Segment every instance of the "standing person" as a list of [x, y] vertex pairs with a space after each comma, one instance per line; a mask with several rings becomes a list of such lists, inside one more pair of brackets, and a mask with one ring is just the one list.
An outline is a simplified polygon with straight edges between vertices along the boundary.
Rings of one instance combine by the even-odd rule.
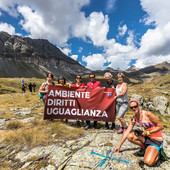
[[[95, 80], [95, 74], [90, 74], [89, 77], [91, 81], [87, 83], [87, 87], [90, 88], [96, 88], [101, 87], [101, 83], [100, 82]], [[85, 130], [86, 130], [90, 128], [90, 121], [88, 120], [86, 121]], [[94, 121], [94, 128], [97, 128], [97, 121]]]
[[[82, 83], [82, 79], [80, 75], [77, 75], [76, 78], [76, 83], [71, 86], [74, 87], [85, 87], [85, 85], [86, 84]], [[77, 120], [77, 126], [80, 126], [80, 122], [81, 121]], [[84, 123], [84, 121], [82, 120], [83, 125]]]
[[66, 81], [66, 80], [64, 76], [60, 76], [58, 79], [58, 84], [56, 85], [60, 86], [64, 86], [71, 87], [71, 84], [67, 82]]
[[42, 100], [43, 98], [43, 102], [45, 106], [46, 99], [46, 95], [48, 92], [48, 85], [54, 85], [53, 78], [54, 78], [52, 73], [48, 73], [46, 77], [46, 82], [41, 84], [43, 85], [40, 86], [39, 92], [44, 94]]
[[[111, 73], [110, 72], [106, 72], [104, 75], [104, 77], [106, 80], [107, 81], [105, 85], [104, 84], [104, 88], [112, 88], [116, 89], [117, 83], [112, 80], [112, 76], [113, 77]], [[112, 128], [112, 130], [115, 129], [115, 122], [116, 121], [112, 122], [111, 130]], [[109, 125], [107, 121], [105, 124], [105, 129], [109, 129]], [[116, 114], [116, 111], [115, 112]]]
[[26, 92], [26, 88], [25, 83], [22, 83], [21, 85], [22, 93], [25, 93]]
[[33, 90], [35, 94], [35, 92], [36, 84], [34, 82], [32, 86], [33, 86]]
[[30, 82], [28, 86], [29, 88], [29, 90], [32, 94], [32, 88], [33, 86], [31, 82]]
[[[133, 99], [129, 101], [129, 105], [135, 114], [131, 120], [127, 129], [123, 135], [121, 140], [119, 144], [114, 151], [119, 152], [122, 144], [123, 144], [127, 137], [131, 143], [132, 143], [140, 146], [141, 148], [138, 152], [139, 157], [140, 156], [144, 156], [144, 160], [145, 162], [148, 166], [152, 166], [157, 162], [159, 157], [160, 157], [161, 160], [167, 160], [166, 154], [164, 153], [163, 148], [163, 139], [161, 131], [163, 129], [163, 125], [162, 124], [156, 116], [152, 113], [148, 111], [140, 110], [139, 108], [139, 104], [138, 100], [134, 99]], [[135, 124], [139, 127], [133, 132], [131, 132]]]
[[[65, 77], [64, 76], [60, 76], [58, 79], [58, 84], [56, 85], [61, 86], [71, 87], [71, 84], [67, 82], [66, 81]], [[66, 119], [65, 122], [68, 123], [68, 119]]]
[[124, 119], [124, 116], [126, 112], [128, 109], [128, 97], [127, 95], [128, 87], [127, 83], [124, 82], [124, 78], [125, 78], [124, 74], [121, 72], [117, 74], [118, 84], [116, 87], [116, 96], [114, 98], [116, 101], [116, 111], [117, 117], [120, 122], [120, 128], [117, 133], [120, 134], [124, 132], [125, 130], [126, 132], [126, 123]]
[[85, 87], [85, 84], [81, 82], [82, 80], [82, 79], [80, 75], [77, 75], [76, 78], [76, 83], [71, 86], [74, 87]]

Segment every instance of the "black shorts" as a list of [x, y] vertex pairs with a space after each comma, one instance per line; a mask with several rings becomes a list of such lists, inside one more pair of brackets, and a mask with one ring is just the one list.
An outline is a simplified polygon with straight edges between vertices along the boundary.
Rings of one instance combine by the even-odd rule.
[[144, 143], [146, 147], [150, 146], [154, 146], [158, 151], [160, 151], [163, 145], [163, 141], [160, 141], [152, 139], [147, 136], [145, 138], [145, 143]]

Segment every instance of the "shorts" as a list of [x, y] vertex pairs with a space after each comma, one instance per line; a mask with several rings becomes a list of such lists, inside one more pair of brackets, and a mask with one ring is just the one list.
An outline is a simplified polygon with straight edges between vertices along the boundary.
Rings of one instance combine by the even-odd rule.
[[116, 112], [117, 116], [121, 117], [122, 118], [123, 118], [125, 114], [128, 109], [128, 105], [129, 107], [128, 102], [123, 102], [121, 103], [116, 103]]
[[145, 143], [144, 143], [146, 147], [151, 146], [153, 146], [160, 152], [163, 146], [163, 141], [160, 141], [152, 139], [147, 136], [145, 138]]

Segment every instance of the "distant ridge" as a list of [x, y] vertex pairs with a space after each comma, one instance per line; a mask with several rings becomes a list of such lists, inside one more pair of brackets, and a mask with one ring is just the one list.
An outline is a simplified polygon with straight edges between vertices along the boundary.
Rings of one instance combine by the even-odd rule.
[[48, 42], [48, 40], [40, 39], [23, 38], [15, 35], [13, 36], [5, 32], [0, 32], [0, 77], [34, 77], [39, 78], [44, 77], [47, 72], [51, 72], [55, 74], [54, 75], [58, 76], [62, 75], [66, 77], [66, 78], [70, 80], [74, 78], [76, 74], [86, 74], [92, 71], [88, 69], [81, 65], [76, 61], [69, 57], [64, 54], [60, 49]]

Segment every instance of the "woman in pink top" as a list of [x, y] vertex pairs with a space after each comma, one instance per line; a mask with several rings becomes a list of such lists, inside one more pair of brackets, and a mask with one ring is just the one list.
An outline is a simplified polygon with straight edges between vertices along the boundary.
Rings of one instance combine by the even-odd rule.
[[[154, 114], [148, 111], [140, 110], [139, 107], [139, 103], [137, 100], [133, 99], [129, 101], [129, 105], [135, 114], [131, 120], [129, 124], [128, 129], [124, 132], [121, 140], [119, 144], [114, 151], [119, 152], [122, 144], [123, 144], [127, 137], [130, 142], [131, 142], [142, 147], [140, 149], [137, 154], [140, 156], [144, 155], [144, 159], [145, 163], [149, 166], [153, 166], [158, 160], [159, 156], [161, 160], [165, 160], [167, 159], [165, 154], [163, 150], [163, 139], [161, 131], [163, 129], [163, 125], [162, 124]], [[133, 128], [136, 124], [137, 125], [137, 129], [132, 132], [131, 132]]]
[[76, 83], [71, 86], [74, 87], [85, 87], [85, 84], [81, 82], [82, 80], [80, 75], [77, 75], [76, 78]]

